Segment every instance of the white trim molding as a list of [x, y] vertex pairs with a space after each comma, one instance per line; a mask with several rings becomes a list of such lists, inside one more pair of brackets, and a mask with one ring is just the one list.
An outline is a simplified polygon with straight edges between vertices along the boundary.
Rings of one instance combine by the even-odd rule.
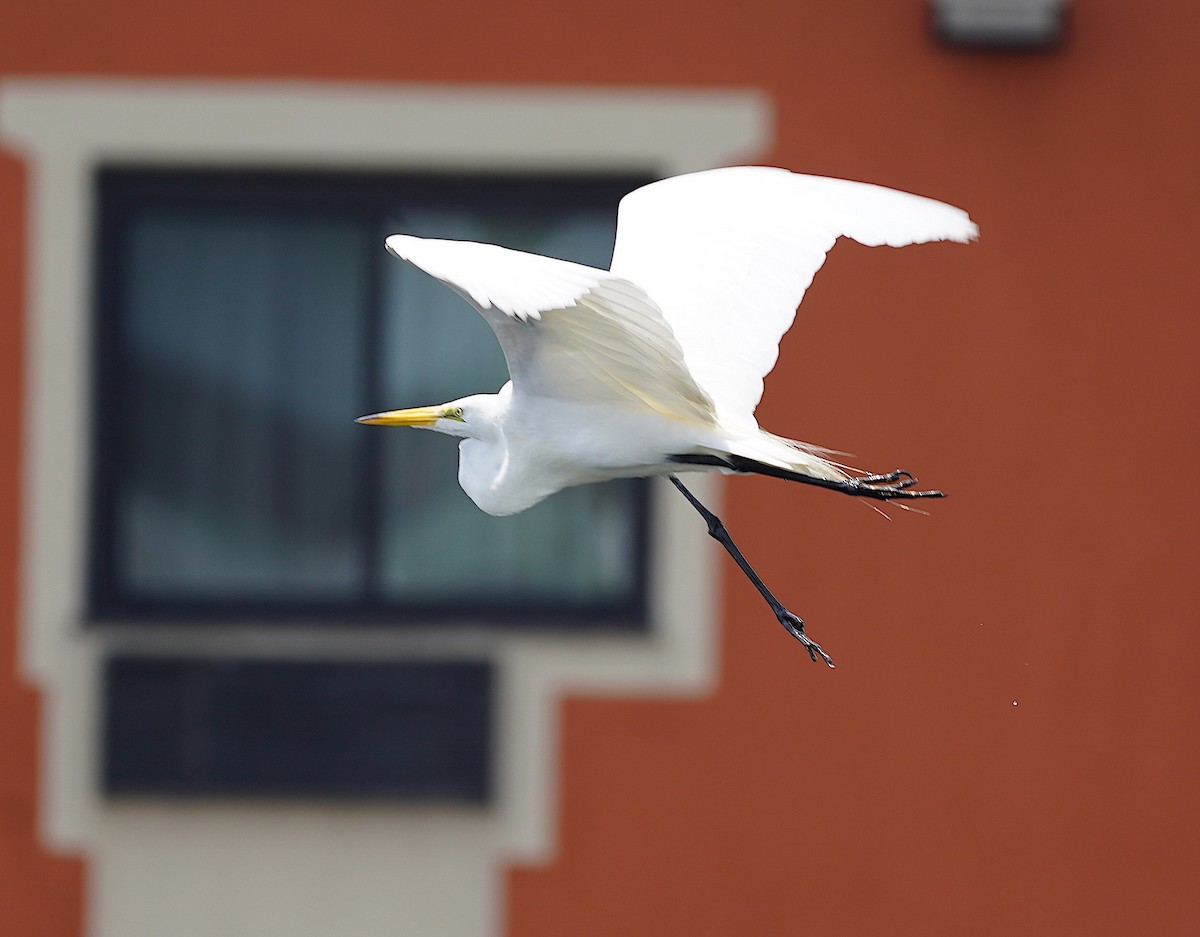
[[[504, 863], [545, 861], [554, 853], [559, 698], [564, 694], [704, 695], [712, 690], [717, 667], [717, 557], [690, 507], [679, 497], [654, 498], [650, 631], [647, 635], [590, 637], [440, 633], [435, 629], [339, 636], [337, 652], [410, 656], [486, 650], [498, 666], [496, 792], [491, 808], [198, 801], [107, 800], [97, 790], [98, 666], [123, 629], [83, 629], [86, 558], [93, 175], [98, 165], [276, 167], [410, 171], [640, 171], [662, 176], [752, 159], [770, 142], [770, 110], [763, 96], [753, 91], [613, 90], [322, 84], [38, 79], [0, 83], [0, 145], [24, 158], [30, 174], [20, 666], [42, 693], [44, 708], [41, 822], [44, 839], [58, 848], [84, 851], [90, 860], [89, 933], [102, 937], [196, 936], [227, 933], [484, 935], [500, 932]], [[310, 630], [240, 628], [233, 651], [310, 655], [330, 651]], [[697, 489], [715, 499], [715, 487], [698, 478]]]

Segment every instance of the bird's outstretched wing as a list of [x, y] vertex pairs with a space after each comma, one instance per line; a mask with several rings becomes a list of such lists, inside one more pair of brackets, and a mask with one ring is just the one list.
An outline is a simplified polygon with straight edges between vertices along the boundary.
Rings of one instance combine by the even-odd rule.
[[658, 304], [682, 348], [689, 371], [714, 402], [723, 423], [753, 424], [753, 412], [763, 393], [762, 379], [775, 365], [779, 340], [794, 321], [796, 308], [836, 238], [843, 235], [870, 246], [897, 246], [939, 240], [969, 241], [978, 231], [965, 212], [940, 202], [878, 186], [799, 174], [766, 167], [732, 167], [673, 177], [630, 192], [620, 203], [617, 239], [610, 273], [638, 284]]
[[395, 235], [386, 239], [387, 248], [458, 291], [478, 309], [498, 335], [516, 392], [647, 410], [682, 419], [712, 422], [713, 403], [688, 372], [680, 346], [658, 307], [639, 286], [595, 268], [486, 244]]

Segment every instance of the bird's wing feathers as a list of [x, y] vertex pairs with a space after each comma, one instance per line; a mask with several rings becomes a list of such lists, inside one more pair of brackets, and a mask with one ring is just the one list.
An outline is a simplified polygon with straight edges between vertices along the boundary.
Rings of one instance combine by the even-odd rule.
[[673, 177], [636, 190], [622, 199], [611, 272], [486, 244], [391, 236], [388, 248], [459, 291], [481, 311], [500, 339], [516, 389], [569, 399], [584, 399], [647, 408], [677, 417], [752, 427], [765, 376], [775, 364], [780, 338], [792, 324], [798, 304], [837, 238], [844, 235], [870, 246], [973, 239], [978, 231], [965, 212], [940, 202], [877, 186], [760, 167], [735, 167]]
[[631, 192], [621, 201], [612, 274], [636, 283], [658, 304], [683, 350], [686, 364], [698, 384], [709, 394], [724, 422], [750, 424], [763, 390], [762, 378], [774, 367], [779, 340], [793, 322], [797, 305], [836, 239], [843, 234], [869, 246], [896, 246], [946, 239], [964, 242], [978, 233], [965, 212], [943, 203], [879, 186], [804, 175], [763, 167], [732, 167], [670, 178]]
[[713, 417], [713, 403], [688, 372], [680, 346], [658, 307], [640, 287], [595, 268], [487, 244], [393, 235], [386, 240], [388, 249], [460, 292], [482, 313], [499, 338], [516, 392], [648, 410], [682, 419], [710, 422]]

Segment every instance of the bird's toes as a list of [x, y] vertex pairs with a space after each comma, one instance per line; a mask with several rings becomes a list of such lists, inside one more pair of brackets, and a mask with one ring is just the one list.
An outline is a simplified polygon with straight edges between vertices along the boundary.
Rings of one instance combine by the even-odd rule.
[[918, 479], [906, 470], [898, 469], [888, 473], [867, 475], [852, 479], [847, 484], [849, 493], [881, 500], [888, 500], [902, 498], [914, 498], [945, 497], [944, 493], [938, 490], [911, 490], [917, 483]]
[[896, 482], [901, 479], [905, 479], [904, 488], [916, 481], [909, 471], [898, 469], [889, 473], [881, 474], [871, 474], [859, 477], [855, 480], [860, 484], [871, 485], [888, 485]]
[[803, 620], [786, 609], [781, 607], [776, 613], [780, 622], [802, 645], [809, 654], [812, 661], [816, 662], [819, 656], [828, 667], [835, 668], [833, 661], [827, 653], [805, 633]]

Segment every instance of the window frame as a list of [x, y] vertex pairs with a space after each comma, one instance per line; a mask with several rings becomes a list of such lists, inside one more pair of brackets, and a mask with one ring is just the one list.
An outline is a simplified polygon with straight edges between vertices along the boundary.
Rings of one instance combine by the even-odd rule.
[[[193, 624], [338, 625], [409, 628], [433, 623], [491, 629], [641, 632], [649, 626], [651, 488], [646, 479], [627, 480], [632, 498], [634, 549], [632, 590], [624, 600], [583, 604], [552, 600], [514, 600], [386, 601], [368, 584], [360, 600], [291, 599], [260, 601], [238, 598], [146, 598], [122, 594], [117, 573], [118, 435], [122, 331], [121, 294], [126, 270], [122, 234], [131, 212], [151, 204], [156, 208], [227, 207], [235, 211], [262, 210], [273, 217], [325, 209], [380, 233], [380, 247], [368, 259], [366, 394], [361, 413], [376, 408], [383, 376], [378, 355], [370, 352], [381, 329], [384, 265], [392, 261], [382, 247], [386, 217], [399, 205], [408, 210], [435, 207], [549, 208], [569, 197], [581, 207], [615, 208], [621, 195], [651, 180], [648, 174], [631, 171], [589, 172], [544, 171], [504, 172], [363, 171], [340, 168], [317, 169], [101, 164], [93, 171], [94, 230], [91, 424], [85, 622], [90, 625]], [[380, 529], [368, 496], [359, 500], [369, 582], [378, 575]], [[374, 432], [364, 437], [364, 491], [376, 490], [380, 484], [382, 436]], [[447, 472], [457, 464], [456, 455], [447, 454]]]
[[[484, 883], [477, 893], [490, 896], [498, 862], [543, 862], [556, 850], [557, 734], [559, 703], [566, 696], [641, 694], [686, 699], [711, 695], [719, 672], [720, 557], [696, 530], [696, 512], [674, 493], [653, 499], [652, 620], [647, 634], [578, 635], [568, 640], [547, 631], [474, 633], [430, 625], [427, 629], [191, 628], [177, 626], [84, 628], [86, 576], [92, 243], [91, 172], [99, 164], [296, 166], [344, 169], [450, 167], [470, 170], [631, 168], [664, 176], [761, 159], [774, 150], [773, 104], [760, 89], [396, 84], [369, 86], [327, 82], [34, 78], [0, 81], [0, 144], [23, 159], [28, 171], [23, 420], [24, 483], [18, 653], [21, 673], [44, 696], [41, 833], [54, 848], [86, 851], [105, 867], [121, 868], [141, 846], [146, 821], [161, 822], [161, 801], [136, 799], [115, 806], [96, 796], [96, 727], [102, 722], [97, 682], [105, 658], [119, 649], [310, 656], [317, 653], [406, 659], [415, 655], [480, 653], [496, 660], [497, 794], [490, 810], [471, 813], [425, 805], [415, 811], [368, 805], [336, 813], [338, 836], [321, 836], [319, 846], [330, 863], [351, 868], [368, 854], [397, 867], [427, 859], [430, 825], [453, 829], [457, 860], [443, 864], [444, 888], [388, 887], [387, 897], [398, 913], [485, 933], [495, 907], [462, 902], [463, 881]], [[180, 873], [202, 882], [215, 867], [231, 881], [254, 875], [264, 860], [289, 869], [297, 853], [292, 840], [273, 843], [279, 817], [212, 802], [195, 802], [157, 847], [165, 861], [138, 867], [146, 890], [175, 888]], [[381, 895], [370, 876], [344, 877], [322, 890], [300, 875], [294, 892], [350, 911]], [[144, 918], [142, 896], [109, 886], [121, 876], [102, 876], [95, 897], [117, 923]], [[279, 810], [299, 829], [323, 829], [330, 814], [318, 805], [295, 803]], [[723, 489], [717, 476], [696, 475], [691, 486], [718, 511]], [[215, 900], [198, 926], [220, 930], [224, 904]]]

